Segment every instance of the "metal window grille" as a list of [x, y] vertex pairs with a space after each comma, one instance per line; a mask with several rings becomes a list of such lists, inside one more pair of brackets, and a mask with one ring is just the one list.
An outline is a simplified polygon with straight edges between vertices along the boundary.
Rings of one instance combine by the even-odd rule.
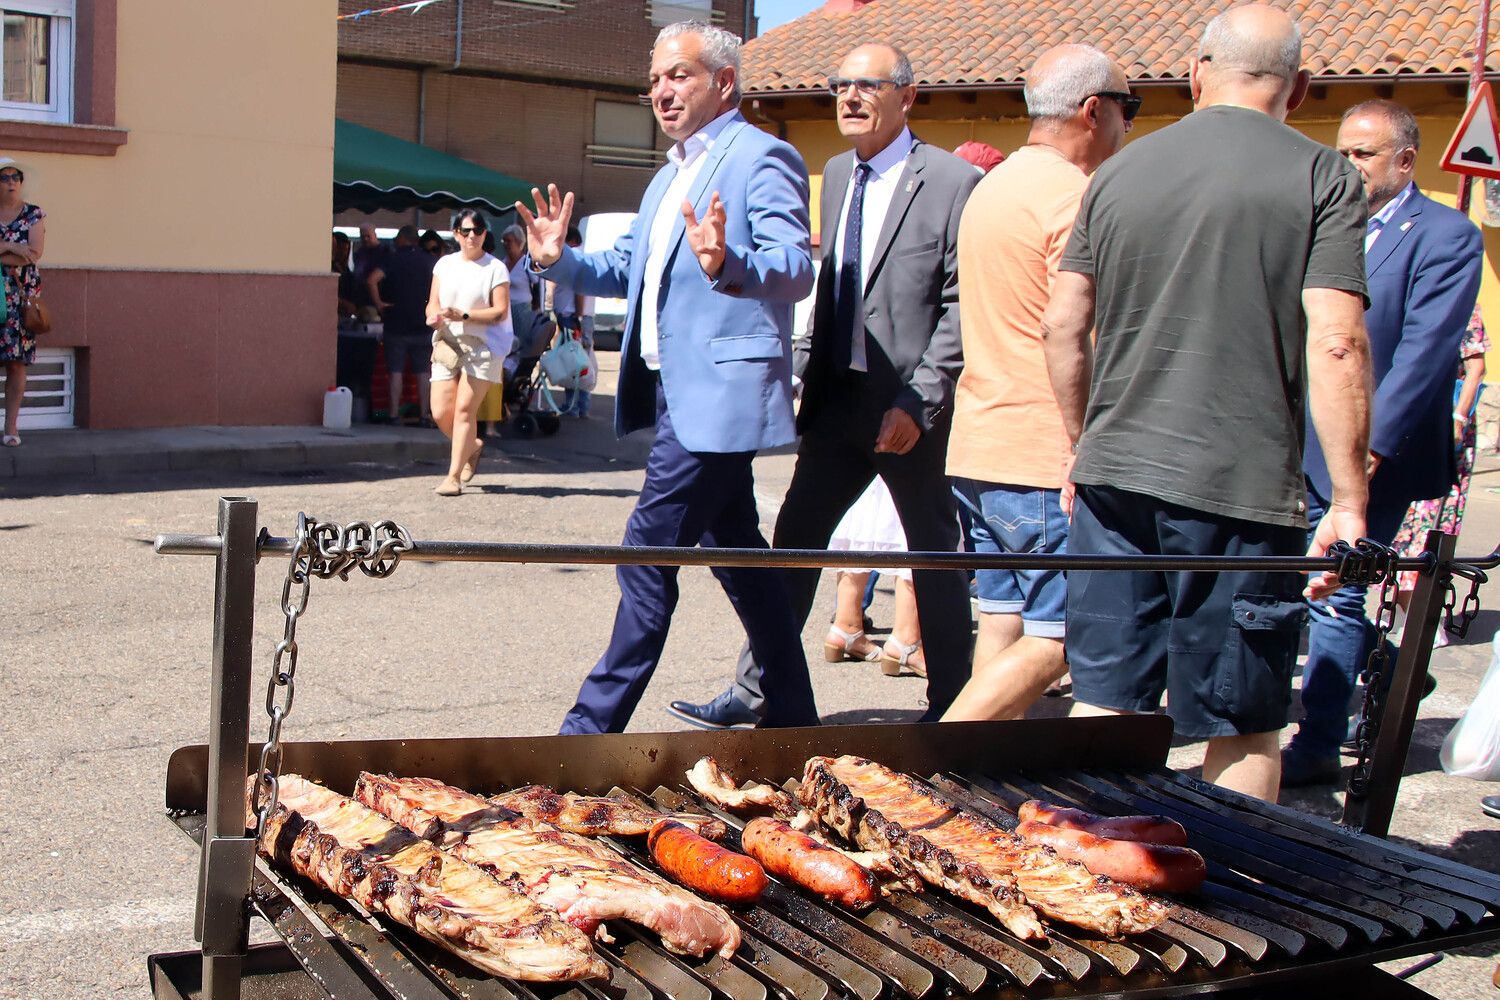
[[659, 27], [685, 20], [707, 20], [714, 24], [721, 24], [725, 22], [725, 12], [713, 7], [712, 0], [648, 0], [646, 7], [646, 15], [653, 25]]
[[[71, 428], [75, 426], [75, 356], [71, 349], [40, 349], [36, 352], [35, 363], [28, 368], [26, 386], [18, 424], [21, 430], [38, 429]], [[5, 384], [5, 370], [0, 367], [0, 392]]]
[[566, 12], [576, 7], [576, 0], [491, 0], [496, 6], [503, 7], [538, 8], [560, 12]]

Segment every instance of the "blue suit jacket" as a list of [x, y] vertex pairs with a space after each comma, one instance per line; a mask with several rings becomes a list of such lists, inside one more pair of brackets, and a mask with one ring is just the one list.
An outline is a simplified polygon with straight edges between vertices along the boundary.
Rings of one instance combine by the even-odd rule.
[[[1475, 304], [1481, 277], [1483, 240], [1476, 226], [1460, 213], [1414, 191], [1376, 238], [1365, 259], [1370, 300], [1366, 316], [1376, 388], [1371, 417], [1370, 450], [1383, 457], [1380, 468], [1371, 483], [1371, 503], [1403, 503], [1446, 495], [1457, 477], [1452, 428], [1453, 388], [1464, 335]], [[1330, 497], [1332, 488], [1321, 448], [1309, 419], [1303, 467], [1321, 496]]]
[[[680, 212], [673, 226], [658, 301], [659, 353], [662, 383], [675, 432], [686, 450], [698, 452], [743, 452], [784, 445], [795, 439], [791, 390], [793, 305], [812, 289], [807, 171], [794, 148], [754, 127], [736, 113], [717, 138], [688, 195], [700, 220], [717, 190], [726, 211], [726, 257], [719, 278], [710, 282], [688, 245]], [[677, 168], [668, 162], [651, 180], [631, 230], [610, 250], [585, 255], [569, 248], [544, 274], [586, 294], [628, 299], [615, 416], [617, 435], [655, 425], [655, 384], [640, 357], [638, 330], [641, 291], [651, 223]]]

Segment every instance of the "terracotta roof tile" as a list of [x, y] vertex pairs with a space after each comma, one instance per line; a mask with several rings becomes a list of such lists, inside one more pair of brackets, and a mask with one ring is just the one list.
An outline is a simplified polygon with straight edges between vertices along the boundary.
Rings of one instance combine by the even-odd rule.
[[[745, 45], [743, 60], [746, 92], [769, 93], [820, 88], [844, 52], [865, 41], [889, 41], [908, 52], [921, 85], [1018, 85], [1037, 54], [1064, 41], [1090, 41], [1116, 56], [1132, 80], [1184, 79], [1201, 27], [1228, 4], [1220, 0], [875, 0], [850, 14], [824, 14], [819, 10], [767, 32]], [[1304, 30], [1305, 64], [1317, 75], [1386, 77], [1397, 74], [1465, 74], [1470, 68], [1476, 17], [1446, 0], [1290, 0]], [[1500, 71], [1500, 41], [1493, 32], [1485, 69]]]

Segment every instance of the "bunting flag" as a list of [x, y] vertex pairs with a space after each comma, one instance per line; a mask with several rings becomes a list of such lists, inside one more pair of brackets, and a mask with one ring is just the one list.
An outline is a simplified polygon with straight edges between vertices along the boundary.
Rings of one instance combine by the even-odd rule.
[[385, 7], [368, 9], [353, 13], [338, 15], [336, 20], [343, 21], [353, 21], [375, 15], [383, 15], [394, 12], [406, 10], [414, 14], [426, 7], [441, 0], [411, 0], [413, 1]]

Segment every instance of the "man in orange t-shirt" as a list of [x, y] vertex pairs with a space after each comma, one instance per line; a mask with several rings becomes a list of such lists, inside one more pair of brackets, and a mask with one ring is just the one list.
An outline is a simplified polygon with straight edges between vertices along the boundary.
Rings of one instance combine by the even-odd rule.
[[[1109, 56], [1085, 44], [1056, 46], [1039, 57], [1028, 74], [1024, 95], [1032, 125], [1027, 143], [982, 179], [967, 204], [959, 229], [959, 297], [965, 366], [957, 385], [947, 464], [957, 497], [970, 513], [972, 542], [980, 553], [1062, 552], [1069, 526], [1060, 498], [1071, 447], [1048, 377], [1040, 325], [1078, 207], [1093, 170], [1119, 149], [1141, 100], [1129, 94], [1125, 73]], [[942, 721], [1017, 718], [1066, 670], [1063, 640], [1067, 585], [1060, 571], [977, 571], [980, 622], [972, 676]]]

